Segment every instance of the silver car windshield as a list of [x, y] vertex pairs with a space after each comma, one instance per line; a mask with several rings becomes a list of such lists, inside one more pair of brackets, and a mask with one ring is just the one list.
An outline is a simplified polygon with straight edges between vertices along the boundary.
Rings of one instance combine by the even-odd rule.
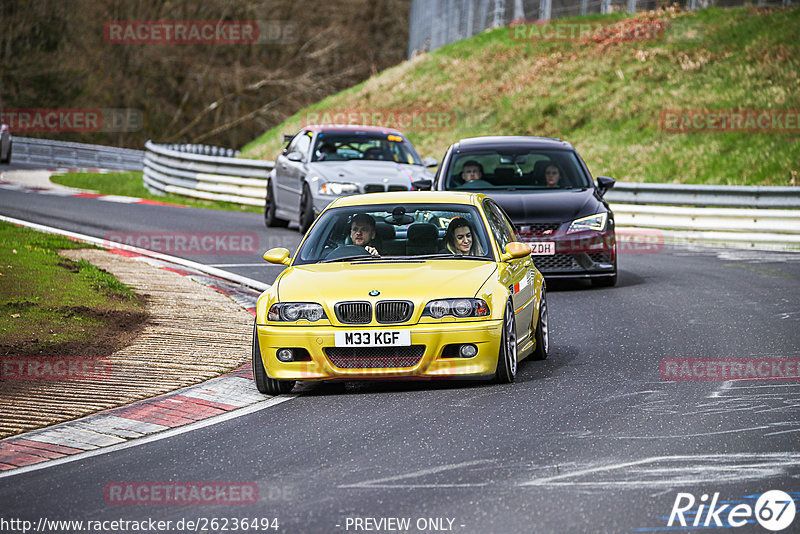
[[360, 160], [388, 161], [406, 164], [422, 165], [422, 160], [413, 147], [404, 137], [394, 134], [362, 133], [340, 134], [330, 134], [322, 132], [318, 134], [312, 156], [312, 161], [317, 162]]
[[453, 259], [479, 261], [494, 260], [494, 254], [485, 225], [477, 208], [473, 206], [450, 204], [407, 204], [403, 205], [382, 205], [345, 207], [326, 210], [315, 223], [308, 237], [297, 252], [294, 264], [298, 265], [333, 261], [396, 259]]
[[591, 179], [586, 174], [574, 152], [565, 150], [544, 150], [538, 149], [509, 151], [485, 150], [455, 154], [449, 165], [445, 184], [447, 190], [544, 190], [586, 188], [591, 186]]

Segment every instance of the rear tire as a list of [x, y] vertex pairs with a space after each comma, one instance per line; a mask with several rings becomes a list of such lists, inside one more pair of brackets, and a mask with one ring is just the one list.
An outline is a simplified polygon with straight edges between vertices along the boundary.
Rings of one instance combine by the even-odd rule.
[[283, 380], [278, 380], [269, 378], [264, 367], [256, 327], [254, 323], [253, 341], [252, 344], [252, 367], [255, 384], [259, 392], [271, 395], [278, 395], [290, 392], [295, 385], [295, 381]]
[[549, 348], [549, 329], [548, 312], [545, 288], [543, 287], [542, 292], [542, 296], [535, 333], [535, 348], [531, 359], [540, 361], [547, 359]]
[[515, 380], [517, 369], [517, 346], [515, 316], [512, 302], [510, 299], [507, 303], [503, 319], [503, 330], [501, 340], [501, 345], [498, 356], [497, 369], [495, 375], [495, 382], [504, 384], [511, 383]]
[[286, 227], [289, 221], [276, 217], [276, 205], [274, 193], [274, 189], [273, 189], [270, 181], [267, 186], [267, 190], [264, 217], [266, 227]]
[[304, 186], [300, 204], [300, 230], [304, 235], [308, 230], [315, 219], [310, 191], [307, 185]]

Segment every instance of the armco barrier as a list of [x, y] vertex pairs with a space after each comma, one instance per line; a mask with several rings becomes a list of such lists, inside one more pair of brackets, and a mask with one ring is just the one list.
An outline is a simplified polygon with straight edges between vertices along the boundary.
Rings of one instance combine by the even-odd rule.
[[606, 195], [614, 212], [617, 228], [637, 228], [658, 229], [666, 242], [730, 245], [775, 249], [800, 249], [800, 187], [731, 186], [635, 183], [618, 183]]
[[618, 182], [613, 189], [608, 192], [606, 197], [610, 202], [649, 205], [684, 205], [698, 207], [723, 207], [800, 209], [800, 187], [740, 186], [696, 185], [651, 183], [632, 183]]
[[[618, 182], [606, 195], [614, 211], [618, 228], [642, 228], [659, 230], [665, 241], [701, 243], [784, 249], [800, 249], [800, 187], [728, 186], [633, 183]], [[147, 141], [143, 181], [151, 191], [258, 206], [264, 206], [266, 181], [274, 162], [190, 153]]]
[[140, 171], [143, 167], [144, 151], [70, 142], [57, 141], [44, 139], [28, 138], [14, 136], [12, 140], [13, 144], [12, 163], [28, 163], [45, 165], [49, 167], [96, 168]]
[[273, 162], [268, 161], [216, 156], [186, 152], [148, 141], [146, 145], [143, 180], [145, 185], [151, 192], [164, 194], [168, 193], [208, 200], [216, 200], [256, 206], [264, 206], [267, 177], [273, 166]]

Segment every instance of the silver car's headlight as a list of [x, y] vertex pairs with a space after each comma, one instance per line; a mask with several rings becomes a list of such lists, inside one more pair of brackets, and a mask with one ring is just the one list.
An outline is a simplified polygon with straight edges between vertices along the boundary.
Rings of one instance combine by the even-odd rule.
[[354, 194], [358, 194], [359, 190], [357, 185], [353, 183], [335, 182], [326, 182], [320, 186], [319, 193], [324, 195], [337, 196]]
[[312, 322], [318, 321], [322, 319], [328, 319], [321, 305], [314, 303], [290, 303], [277, 303], [272, 305], [268, 312], [267, 318], [269, 321], [292, 322], [303, 319]]
[[568, 235], [570, 233], [589, 230], [600, 231], [604, 230], [606, 225], [608, 215], [607, 212], [603, 212], [574, 220], [570, 225], [567, 231]]
[[481, 317], [489, 315], [489, 308], [485, 301], [481, 299], [469, 298], [462, 298], [458, 299], [443, 299], [431, 301], [426, 305], [421, 316], [429, 316], [437, 319], [449, 315], [457, 317]]

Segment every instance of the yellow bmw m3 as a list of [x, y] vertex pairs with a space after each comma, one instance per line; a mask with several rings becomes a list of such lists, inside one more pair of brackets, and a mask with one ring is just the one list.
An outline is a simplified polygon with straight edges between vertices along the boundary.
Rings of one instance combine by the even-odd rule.
[[547, 357], [549, 343], [546, 294], [543, 276], [532, 264], [529, 245], [517, 241], [513, 225], [495, 201], [481, 193], [441, 192], [394, 192], [340, 197], [329, 205], [313, 223], [293, 258], [286, 248], [271, 249], [263, 255], [267, 262], [287, 266], [271, 287], [258, 298], [251, 361], [258, 391], [273, 395], [290, 392], [297, 381], [395, 379], [492, 379], [505, 384], [514, 381], [519, 361], [529, 356], [540, 361]]

